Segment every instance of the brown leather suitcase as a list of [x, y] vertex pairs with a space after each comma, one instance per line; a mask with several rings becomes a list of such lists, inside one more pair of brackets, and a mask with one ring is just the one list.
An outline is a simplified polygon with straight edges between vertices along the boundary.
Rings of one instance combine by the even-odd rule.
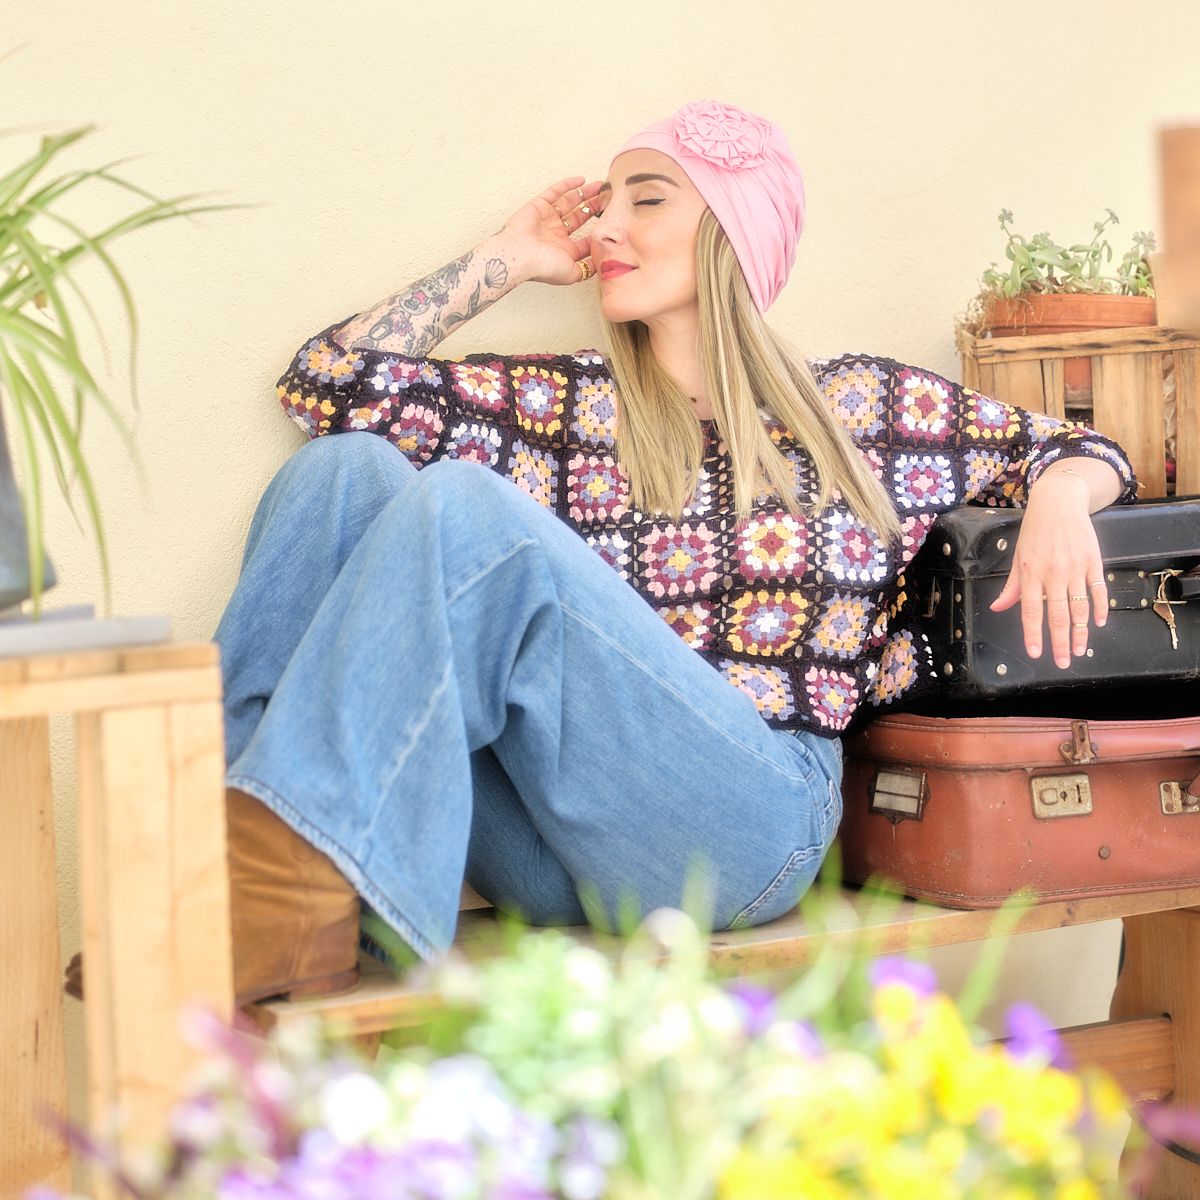
[[845, 879], [860, 883], [874, 877], [889, 880], [909, 895], [954, 908], [997, 907], [1019, 889], [1029, 889], [1043, 901], [1200, 885], [1200, 796], [1188, 792], [1200, 773], [1200, 716], [1155, 720], [1090, 720], [1021, 716], [948, 718], [900, 714], [881, 717], [845, 741], [844, 814], [839, 835]]

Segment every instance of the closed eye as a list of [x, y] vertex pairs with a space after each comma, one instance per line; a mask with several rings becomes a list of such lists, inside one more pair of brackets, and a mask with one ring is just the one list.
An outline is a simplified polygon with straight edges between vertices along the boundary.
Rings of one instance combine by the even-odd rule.
[[663, 202], [662, 199], [651, 199], [635, 202], [634, 201], [634, 206], [645, 205], [656, 205]]

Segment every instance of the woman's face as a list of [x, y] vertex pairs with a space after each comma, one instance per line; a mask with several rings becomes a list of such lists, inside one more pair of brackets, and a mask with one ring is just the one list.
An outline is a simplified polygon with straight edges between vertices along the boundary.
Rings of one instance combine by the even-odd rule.
[[[593, 264], [598, 272], [602, 314], [614, 323], [638, 320], [645, 322], [684, 311], [693, 319], [698, 305], [695, 257], [699, 220], [707, 205], [684, 171], [668, 156], [652, 149], [634, 149], [618, 155], [611, 164], [603, 212], [596, 218], [590, 234]], [[629, 270], [615, 269], [625, 263]]]

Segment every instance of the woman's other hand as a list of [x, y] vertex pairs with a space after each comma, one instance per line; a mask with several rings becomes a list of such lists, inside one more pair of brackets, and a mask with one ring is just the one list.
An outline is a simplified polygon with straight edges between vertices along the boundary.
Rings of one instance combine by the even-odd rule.
[[584, 176], [572, 176], [556, 182], [521, 207], [505, 224], [500, 235], [508, 240], [520, 258], [522, 274], [533, 281], [557, 285], [568, 285], [583, 281], [579, 262], [591, 257], [590, 237], [576, 239], [571, 236], [602, 209], [595, 201], [604, 186], [600, 181], [585, 182]]
[[1087, 652], [1089, 617], [1099, 629], [1107, 622], [1108, 602], [1101, 553], [1090, 513], [1115, 499], [1121, 486], [1113, 468], [1098, 460], [1072, 458], [1070, 467], [1056, 464], [1046, 469], [1030, 491], [1008, 578], [991, 610], [1001, 613], [1020, 601], [1025, 647], [1031, 658], [1039, 658], [1043, 647], [1043, 609], [1055, 665], [1067, 669], [1073, 656], [1081, 656]]

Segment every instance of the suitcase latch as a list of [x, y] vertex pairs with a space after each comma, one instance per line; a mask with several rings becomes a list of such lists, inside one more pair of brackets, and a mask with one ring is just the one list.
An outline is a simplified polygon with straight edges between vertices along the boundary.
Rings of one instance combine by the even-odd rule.
[[936, 575], [930, 580], [930, 589], [925, 608], [922, 614], [923, 619], [930, 620], [934, 617], [941, 598], [941, 591]]
[[868, 785], [869, 811], [883, 815], [894, 825], [903, 820], [921, 820], [929, 794], [926, 772], [915, 768], [878, 768]]
[[1181, 782], [1170, 781], [1160, 782], [1160, 798], [1163, 815], [1175, 815], [1200, 812], [1200, 796], [1191, 794], [1186, 790], [1193, 781], [1185, 780]]
[[1088, 724], [1085, 720], [1073, 720], [1071, 724], [1072, 740], [1060, 744], [1060, 752], [1065, 761], [1073, 765], [1086, 765], [1096, 760], [1099, 756], [1098, 748], [1090, 739]]
[[1041, 819], [1090, 814], [1093, 810], [1089, 779], [1086, 774], [1035, 776], [1030, 780], [1034, 817]]

